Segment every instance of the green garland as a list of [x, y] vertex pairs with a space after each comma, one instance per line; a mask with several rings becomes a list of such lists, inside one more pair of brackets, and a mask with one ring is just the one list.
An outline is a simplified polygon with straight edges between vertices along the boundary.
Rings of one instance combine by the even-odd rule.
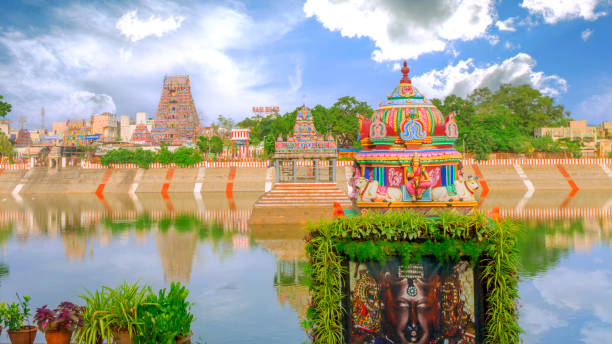
[[342, 307], [344, 278], [347, 272], [344, 264], [346, 257], [358, 261], [373, 260], [383, 262], [390, 256], [399, 256], [405, 264], [420, 261], [422, 256], [432, 255], [442, 262], [458, 260], [462, 257], [469, 257], [474, 261], [480, 261], [483, 267], [481, 276], [486, 292], [485, 343], [518, 343], [521, 330], [518, 324], [518, 312], [515, 302], [518, 298], [518, 257], [516, 233], [518, 227], [509, 220], [496, 224], [482, 214], [462, 215], [455, 212], [439, 212], [433, 217], [411, 212], [388, 212], [384, 214], [373, 212], [365, 216], [340, 218], [333, 221], [324, 221], [309, 227], [306, 250], [311, 262], [305, 272], [310, 275], [309, 285], [312, 297], [304, 325], [315, 343], [341, 343], [344, 337], [343, 318], [346, 313]]

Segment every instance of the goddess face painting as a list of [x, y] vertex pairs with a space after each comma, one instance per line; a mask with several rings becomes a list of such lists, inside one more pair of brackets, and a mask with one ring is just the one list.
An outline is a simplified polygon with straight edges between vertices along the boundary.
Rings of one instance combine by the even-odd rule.
[[392, 343], [399, 344], [464, 343], [476, 343], [476, 324], [475, 320], [473, 270], [470, 263], [463, 261], [441, 264], [428, 257], [421, 263], [402, 265], [398, 258], [391, 258], [383, 265], [378, 263], [358, 264], [350, 261], [351, 313], [351, 343]]

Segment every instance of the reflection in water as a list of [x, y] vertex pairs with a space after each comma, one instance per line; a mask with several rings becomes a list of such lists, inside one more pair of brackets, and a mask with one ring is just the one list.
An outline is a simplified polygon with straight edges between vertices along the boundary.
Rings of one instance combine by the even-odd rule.
[[[305, 316], [309, 295], [302, 270], [306, 262], [303, 237], [306, 233], [295, 227], [260, 225], [247, 226], [254, 200], [236, 199], [234, 211], [216, 198], [204, 198], [200, 203], [172, 195], [173, 211], [169, 211], [165, 200], [153, 196], [140, 199], [141, 207], [135, 209], [130, 199], [107, 197], [110, 213], [93, 197], [23, 199], [23, 205], [1, 203], [0, 216], [0, 299], [14, 295], [14, 291], [30, 291], [40, 303], [59, 303], [83, 286], [94, 288], [129, 278], [161, 287], [173, 279], [189, 283], [197, 308], [195, 328], [209, 342], [249, 343], [256, 342], [300, 343], [306, 339], [298, 324]], [[520, 285], [521, 307], [521, 324], [526, 331], [524, 342], [579, 342], [612, 336], [605, 328], [612, 328], [612, 272], [609, 266], [612, 256], [609, 247], [612, 242], [612, 217], [575, 217], [569, 220], [526, 219], [519, 240], [522, 281]], [[40, 275], [42, 286], [31, 286], [31, 273]], [[244, 318], [242, 326], [237, 327], [233, 319]]]
[[303, 271], [307, 261], [299, 261], [296, 259], [291, 261], [283, 260], [276, 261], [277, 269], [274, 278], [274, 286], [277, 292], [278, 300], [281, 305], [289, 304], [291, 308], [295, 310], [300, 322], [305, 319], [306, 311], [310, 301], [310, 297], [308, 288], [305, 282], [305, 277]]
[[2, 284], [2, 279], [6, 277], [9, 273], [9, 269], [7, 265], [5, 263], [1, 262], [0, 263], [0, 287]]

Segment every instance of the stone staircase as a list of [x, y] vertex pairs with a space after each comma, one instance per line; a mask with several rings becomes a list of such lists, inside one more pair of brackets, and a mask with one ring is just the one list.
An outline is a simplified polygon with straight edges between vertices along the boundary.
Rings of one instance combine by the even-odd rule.
[[331, 209], [334, 202], [338, 202], [344, 208], [352, 207], [352, 203], [346, 194], [338, 188], [336, 184], [332, 183], [312, 183], [304, 184], [282, 183], [277, 183], [270, 191], [262, 195], [256, 203], [254, 207], [274, 207], [278, 208], [293, 207], [325, 207]]

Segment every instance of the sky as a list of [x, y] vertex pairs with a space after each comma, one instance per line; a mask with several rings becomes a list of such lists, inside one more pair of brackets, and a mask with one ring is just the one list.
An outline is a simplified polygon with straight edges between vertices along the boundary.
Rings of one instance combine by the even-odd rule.
[[252, 106], [279, 106], [281, 114], [303, 104], [331, 106], [339, 97], [353, 96], [375, 108], [397, 85], [401, 77], [399, 66], [406, 59], [413, 84], [429, 98], [442, 98], [450, 94], [465, 96], [478, 87], [498, 88], [502, 84], [530, 84], [565, 107], [574, 119], [585, 119], [592, 125], [612, 118], [612, 0], [305, 0], [160, 1], [156, 0], [114, 1], [23, 0], [19, 1], [0, 1], [0, 93], [14, 108], [7, 118], [16, 122], [21, 115], [27, 118], [26, 128], [37, 128], [41, 126], [40, 110], [44, 106], [46, 127], [53, 121], [89, 118], [91, 114], [107, 111], [133, 117], [139, 110], [154, 116], [159, 102], [164, 75], [189, 75], [193, 97], [203, 124], [208, 124], [220, 115], [239, 120], [251, 115]]

